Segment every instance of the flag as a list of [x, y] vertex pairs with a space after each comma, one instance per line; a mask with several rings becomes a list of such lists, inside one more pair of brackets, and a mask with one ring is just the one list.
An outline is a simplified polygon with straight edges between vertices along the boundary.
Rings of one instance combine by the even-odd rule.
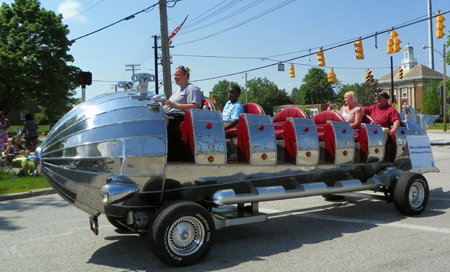
[[171, 45], [172, 41], [175, 36], [179, 31], [187, 19], [188, 17], [187, 15], [186, 17], [180, 26], [179, 26], [173, 31], [168, 40], [168, 45]]

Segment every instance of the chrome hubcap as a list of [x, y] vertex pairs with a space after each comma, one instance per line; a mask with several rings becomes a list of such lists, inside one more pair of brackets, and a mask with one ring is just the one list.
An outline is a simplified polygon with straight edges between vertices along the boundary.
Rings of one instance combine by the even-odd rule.
[[412, 208], [419, 208], [422, 204], [425, 198], [425, 189], [422, 183], [417, 181], [413, 183], [409, 191], [409, 201], [411, 205]]
[[203, 244], [205, 237], [205, 230], [200, 220], [194, 217], [188, 216], [179, 219], [173, 223], [169, 229], [168, 238], [168, 245], [171, 250], [177, 254], [181, 256], [185, 256], [192, 255], [200, 249]]

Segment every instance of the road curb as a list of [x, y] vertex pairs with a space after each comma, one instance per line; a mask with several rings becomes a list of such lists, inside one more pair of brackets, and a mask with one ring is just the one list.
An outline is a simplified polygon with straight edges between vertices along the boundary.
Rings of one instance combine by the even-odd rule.
[[31, 191], [27, 192], [12, 194], [4, 195], [0, 195], [0, 201], [14, 200], [19, 199], [30, 198], [30, 197], [47, 195], [57, 193], [53, 190], [55, 189], [49, 188], [51, 189], [44, 189]]

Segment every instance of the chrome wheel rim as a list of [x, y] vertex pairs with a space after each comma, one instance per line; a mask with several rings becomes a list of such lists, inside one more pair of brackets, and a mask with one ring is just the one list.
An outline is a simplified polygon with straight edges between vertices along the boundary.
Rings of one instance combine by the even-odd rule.
[[171, 250], [178, 255], [183, 256], [187, 256], [193, 254], [199, 250], [203, 244], [205, 237], [205, 231], [204, 227], [199, 219], [190, 216], [186, 216], [179, 219], [173, 223], [169, 230], [167, 239], [168, 245]]
[[409, 201], [412, 208], [416, 209], [420, 207], [422, 205], [425, 198], [425, 188], [421, 182], [417, 181], [413, 183], [409, 191]]

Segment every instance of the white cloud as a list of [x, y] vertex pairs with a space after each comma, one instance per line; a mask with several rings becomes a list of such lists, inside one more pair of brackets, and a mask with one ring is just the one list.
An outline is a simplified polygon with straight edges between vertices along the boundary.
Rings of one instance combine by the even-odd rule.
[[80, 14], [81, 10], [81, 4], [75, 1], [69, 0], [65, 0], [65, 2], [60, 4], [59, 3], [58, 9], [57, 11], [63, 15], [63, 21], [68, 20], [77, 20], [75, 21], [83, 22], [87, 20], [88, 19], [84, 16]]

